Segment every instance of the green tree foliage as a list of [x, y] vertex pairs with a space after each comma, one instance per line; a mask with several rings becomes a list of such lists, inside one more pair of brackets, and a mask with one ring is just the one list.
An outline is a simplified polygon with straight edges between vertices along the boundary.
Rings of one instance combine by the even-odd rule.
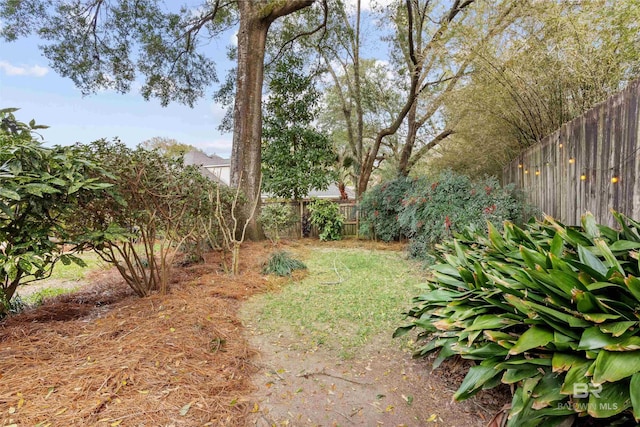
[[303, 198], [312, 190], [326, 190], [335, 179], [333, 168], [336, 158], [331, 142], [327, 136], [314, 129], [312, 125], [318, 112], [318, 102], [320, 95], [313, 83], [313, 77], [304, 75], [302, 58], [291, 55], [287, 55], [278, 62], [269, 74], [268, 86], [270, 95], [265, 107], [262, 154], [263, 190], [277, 197], [297, 200]]
[[[133, 82], [142, 79], [141, 94], [146, 99], [157, 98], [163, 106], [171, 102], [180, 102], [191, 106], [206, 93], [206, 89], [217, 80], [215, 65], [207, 50], [211, 40], [238, 24], [237, 65], [231, 169], [231, 184], [241, 188], [252, 206], [260, 201], [261, 164], [262, 94], [265, 47], [270, 26], [278, 19], [314, 5], [315, 0], [210, 0], [195, 6], [177, 6], [175, 2], [164, 2], [157, 0], [80, 0], [71, 2], [64, 0], [0, 0], [1, 37], [9, 41], [35, 34], [46, 41], [42, 48], [52, 67], [62, 76], [71, 78], [84, 94], [95, 93], [103, 88], [128, 93]], [[250, 220], [248, 233], [251, 238], [259, 239], [262, 234], [246, 208], [243, 215]]]
[[104, 260], [116, 266], [123, 278], [139, 296], [145, 296], [155, 291], [165, 292], [168, 288], [172, 263], [181, 246], [186, 242], [215, 237], [217, 225], [213, 219], [216, 203], [212, 196], [216, 191], [216, 184], [201, 175], [196, 167], [184, 165], [181, 158], [174, 159], [164, 156], [157, 150], [149, 151], [139, 147], [132, 149], [118, 141], [111, 142], [99, 140], [83, 148], [91, 158], [113, 174], [109, 182], [113, 185], [113, 191], [96, 198], [81, 199], [84, 214], [76, 217], [73, 222], [79, 236], [79, 243], [91, 247]]
[[[58, 260], [66, 264], [74, 262], [82, 265], [82, 261], [71, 253], [63, 253], [63, 245], [73, 240], [72, 230], [67, 226], [70, 219], [84, 213], [79, 210], [78, 199], [97, 197], [99, 192], [110, 185], [104, 182], [103, 170], [89, 160], [79, 147], [43, 147], [35, 135], [35, 131], [47, 127], [36, 124], [33, 119], [28, 125], [15, 120], [13, 113], [18, 109], [11, 108], [0, 110], [0, 295], [5, 303], [10, 301], [19, 285], [47, 277]], [[5, 308], [0, 306], [0, 313]]]
[[637, 41], [640, 5], [637, 1], [627, 0], [613, 2], [587, 0], [578, 2], [532, 2], [525, 6], [523, 16], [503, 37], [483, 47], [473, 61], [467, 84], [448, 101], [447, 115], [453, 119], [459, 118], [456, 132], [428, 164], [439, 169], [451, 168], [478, 176], [485, 174], [500, 174], [504, 166], [523, 149], [533, 144], [626, 86], [628, 82], [640, 76], [640, 46]]
[[194, 150], [201, 151], [194, 146], [180, 142], [174, 139], [165, 137], [153, 137], [150, 139], [142, 142], [141, 146], [148, 150], [158, 150], [163, 155], [172, 158], [178, 158], [189, 152]]
[[432, 266], [423, 290], [414, 300], [415, 305], [406, 313], [412, 320], [411, 324], [396, 331], [396, 337], [414, 328], [419, 329], [417, 357], [439, 352], [434, 367], [455, 354], [476, 361], [453, 397], [458, 400], [466, 399], [481, 390], [494, 387], [501, 383], [510, 385], [514, 390], [507, 426], [520, 427], [563, 425], [636, 425], [640, 418], [640, 332], [638, 326], [638, 309], [640, 305], [640, 272], [636, 253], [640, 246], [640, 223], [615, 213], [618, 230], [597, 224], [592, 215], [584, 215], [581, 227], [567, 227], [550, 218], [521, 228], [507, 221], [501, 230], [490, 226], [487, 233], [468, 229], [439, 246], [436, 253], [437, 263]]
[[339, 205], [331, 201], [322, 199], [316, 199], [309, 204], [308, 208], [310, 212], [310, 221], [313, 226], [317, 227], [319, 235], [319, 239], [322, 241], [341, 240], [342, 236], [342, 229], [344, 221], [344, 218], [340, 211]]

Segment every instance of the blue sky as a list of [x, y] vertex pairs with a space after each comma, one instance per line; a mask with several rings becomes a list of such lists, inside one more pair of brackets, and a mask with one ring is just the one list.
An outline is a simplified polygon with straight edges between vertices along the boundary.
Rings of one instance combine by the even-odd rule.
[[[37, 123], [51, 126], [41, 132], [47, 145], [66, 145], [78, 142], [86, 143], [102, 138], [119, 137], [123, 142], [132, 147], [153, 137], [168, 137], [194, 146], [210, 154], [214, 153], [226, 157], [230, 156], [232, 134], [222, 134], [217, 128], [224, 115], [224, 109], [213, 101], [212, 96], [219, 85], [213, 84], [204, 98], [193, 108], [175, 103], [163, 108], [157, 100], [145, 101], [135, 89], [125, 95], [107, 91], [84, 97], [70, 79], [60, 77], [55, 71], [49, 68], [48, 59], [44, 57], [38, 47], [40, 41], [34, 37], [10, 43], [0, 40], [0, 108], [16, 107], [21, 109], [15, 113], [18, 120], [25, 122], [35, 119]], [[211, 43], [208, 48], [217, 64], [218, 77], [222, 81], [233, 64], [226, 57], [226, 47], [235, 41], [235, 33], [231, 31]], [[365, 12], [375, 0], [363, 0], [362, 7]], [[388, 4], [390, 0], [376, 0]]]
[[[230, 156], [232, 134], [221, 134], [217, 128], [224, 114], [223, 108], [215, 104], [211, 97], [218, 85], [213, 84], [206, 96], [193, 108], [175, 103], [163, 108], [157, 100], [145, 101], [135, 89], [125, 95], [112, 92], [102, 92], [89, 96], [83, 96], [70, 79], [62, 78], [48, 66], [48, 61], [38, 48], [39, 41], [33, 37], [9, 43], [0, 40], [0, 108], [16, 107], [21, 109], [15, 113], [18, 120], [25, 122], [35, 119], [37, 123], [48, 125], [49, 129], [40, 131], [47, 145], [66, 145], [78, 142], [88, 143], [97, 139], [118, 137], [132, 147], [155, 136], [172, 138], [199, 148], [210, 154], [215, 153], [222, 156]], [[226, 59], [226, 46], [232, 42], [233, 34], [216, 41], [210, 46], [218, 67], [218, 76], [221, 81], [233, 64]]]

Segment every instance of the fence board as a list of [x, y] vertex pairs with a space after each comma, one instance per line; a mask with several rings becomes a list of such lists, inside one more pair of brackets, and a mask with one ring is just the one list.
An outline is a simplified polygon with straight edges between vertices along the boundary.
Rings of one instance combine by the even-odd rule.
[[558, 130], [524, 152], [503, 169], [503, 180], [505, 184], [512, 183], [524, 192], [528, 202], [538, 207], [542, 212], [550, 215], [567, 224], [578, 225], [582, 214], [588, 211], [593, 213], [598, 222], [614, 226], [615, 222], [610, 210], [616, 210], [636, 219], [640, 219], [640, 186], [637, 181], [640, 176], [640, 80], [635, 80], [623, 91], [588, 111], [583, 115], [565, 124]]

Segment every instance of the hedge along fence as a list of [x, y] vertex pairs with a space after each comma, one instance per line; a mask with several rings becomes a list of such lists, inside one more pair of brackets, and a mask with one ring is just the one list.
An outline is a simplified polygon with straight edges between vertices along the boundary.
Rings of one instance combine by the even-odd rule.
[[640, 218], [640, 133], [640, 80], [635, 80], [623, 91], [588, 111], [583, 115], [565, 124], [558, 130], [524, 152], [504, 169], [503, 180], [505, 184], [513, 183], [525, 193], [528, 202], [547, 214], [569, 225], [579, 225], [581, 215], [587, 211], [592, 212], [598, 222], [612, 226], [616, 223], [609, 210], [615, 210], [633, 218]]

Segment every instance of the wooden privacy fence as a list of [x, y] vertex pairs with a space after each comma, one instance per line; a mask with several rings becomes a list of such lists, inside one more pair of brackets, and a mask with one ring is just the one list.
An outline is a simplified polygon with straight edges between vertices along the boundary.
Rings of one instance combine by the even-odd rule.
[[[292, 211], [296, 217], [296, 223], [281, 233], [281, 237], [296, 238], [300, 238], [302, 234], [302, 219], [308, 212], [308, 206], [311, 201], [305, 200], [300, 202], [292, 201], [283, 202], [277, 201], [269, 201], [263, 202], [263, 206], [270, 204], [285, 204], [291, 207]], [[359, 219], [357, 205], [355, 201], [348, 202], [339, 201], [335, 201], [338, 205], [341, 213], [345, 219], [343, 225], [342, 235], [345, 237], [358, 235]], [[318, 237], [318, 232], [316, 228], [312, 226], [310, 237]]]
[[513, 183], [524, 192], [527, 201], [545, 213], [569, 225], [580, 225], [581, 215], [588, 211], [592, 212], [599, 223], [617, 226], [609, 209], [618, 211], [635, 219], [640, 219], [640, 139], [639, 135], [640, 127], [640, 80], [635, 80], [624, 90], [588, 111], [583, 115], [565, 124], [558, 130], [524, 152], [504, 169], [503, 178], [504, 184]]

